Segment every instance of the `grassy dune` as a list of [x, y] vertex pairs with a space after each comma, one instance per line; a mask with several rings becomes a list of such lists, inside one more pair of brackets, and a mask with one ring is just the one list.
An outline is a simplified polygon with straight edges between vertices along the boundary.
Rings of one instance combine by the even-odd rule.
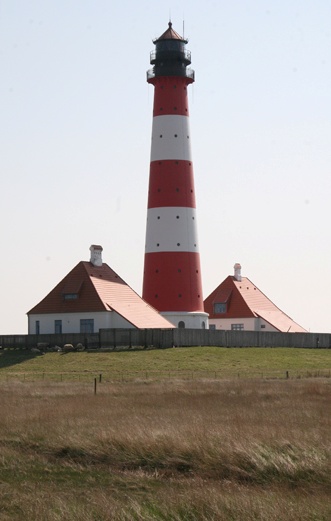
[[146, 377], [146, 372], [149, 378], [159, 375], [165, 377], [173, 377], [182, 373], [189, 377], [202, 377], [265, 376], [277, 376], [284, 377], [287, 370], [292, 377], [315, 375], [321, 372], [328, 377], [331, 371], [331, 350], [280, 348], [243, 348], [196, 347], [175, 349], [140, 351], [108, 352], [50, 353], [43, 355], [37, 355], [27, 351], [4, 350], [0, 352], [0, 381], [10, 375], [24, 375], [32, 377], [43, 375], [51, 379], [51, 374], [55, 377], [61, 374], [68, 380], [79, 374], [87, 378], [102, 373], [105, 379], [111, 380], [124, 376], [133, 378], [137, 376]]
[[[97, 395], [92, 394], [90, 385], [81, 383], [15, 382], [1, 382], [0, 436], [0, 520], [67, 521], [173, 520], [184, 521], [257, 521], [326, 521], [331, 519], [331, 380], [327, 378], [276, 380], [229, 379], [218, 380], [172, 380], [105, 383], [99, 385]], [[162, 353], [143, 353], [146, 362], [152, 354], [179, 359], [181, 355], [192, 362], [195, 355], [187, 350], [170, 350]], [[210, 349], [210, 357], [223, 355], [219, 348], [216, 353]], [[276, 350], [266, 350], [272, 357]]]

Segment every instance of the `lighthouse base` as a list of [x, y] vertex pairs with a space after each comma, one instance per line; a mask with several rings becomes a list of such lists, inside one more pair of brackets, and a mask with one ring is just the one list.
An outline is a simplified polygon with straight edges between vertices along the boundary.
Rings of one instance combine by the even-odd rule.
[[177, 328], [196, 329], [209, 329], [209, 323], [208, 318], [210, 314], [199, 311], [195, 312], [161, 312], [159, 313], [163, 316]]

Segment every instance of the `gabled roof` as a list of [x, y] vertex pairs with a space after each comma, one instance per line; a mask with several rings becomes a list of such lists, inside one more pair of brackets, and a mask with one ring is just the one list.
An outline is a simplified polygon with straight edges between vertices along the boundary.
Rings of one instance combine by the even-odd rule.
[[108, 311], [115, 311], [134, 326], [141, 329], [156, 328], [170, 328], [175, 327], [163, 317], [153, 308], [139, 297], [139, 295], [105, 263], [98, 267], [89, 262], [81, 261], [68, 274], [43, 300], [29, 311], [28, 314], [74, 313]]
[[[228, 276], [204, 301], [205, 312], [209, 313], [209, 319], [224, 318], [239, 318], [260, 317], [279, 331], [284, 332], [306, 332], [306, 330], [296, 323], [287, 315], [282, 311], [246, 277], [242, 277], [240, 282], [233, 276]], [[218, 314], [214, 313], [214, 303], [227, 303], [227, 309], [226, 313]]]

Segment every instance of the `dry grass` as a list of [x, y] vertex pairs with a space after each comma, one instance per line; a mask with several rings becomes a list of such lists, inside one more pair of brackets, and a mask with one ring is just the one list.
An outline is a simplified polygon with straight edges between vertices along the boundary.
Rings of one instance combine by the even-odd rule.
[[0, 433], [0, 519], [44, 521], [131, 520], [236, 520], [296, 520], [326, 521], [331, 518], [330, 496], [331, 490], [331, 383], [329, 379], [266, 381], [245, 380], [145, 383], [100, 385], [95, 397], [90, 385], [81, 384], [13, 383], [1, 385]]

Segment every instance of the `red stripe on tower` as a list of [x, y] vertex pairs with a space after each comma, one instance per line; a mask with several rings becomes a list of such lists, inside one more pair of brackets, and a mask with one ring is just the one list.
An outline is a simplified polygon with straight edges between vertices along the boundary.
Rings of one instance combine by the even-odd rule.
[[197, 328], [208, 328], [208, 315], [204, 312], [199, 252], [197, 234], [196, 208], [190, 138], [187, 86], [194, 81], [194, 71], [186, 67], [191, 63], [191, 54], [185, 47], [188, 42], [172, 29], [172, 25], [169, 21], [169, 27], [154, 43], [156, 48], [151, 54], [151, 62], [153, 69], [147, 72], [147, 81], [154, 86], [154, 102], [149, 189], [143, 289], [143, 299], [157, 309], [178, 327]]

